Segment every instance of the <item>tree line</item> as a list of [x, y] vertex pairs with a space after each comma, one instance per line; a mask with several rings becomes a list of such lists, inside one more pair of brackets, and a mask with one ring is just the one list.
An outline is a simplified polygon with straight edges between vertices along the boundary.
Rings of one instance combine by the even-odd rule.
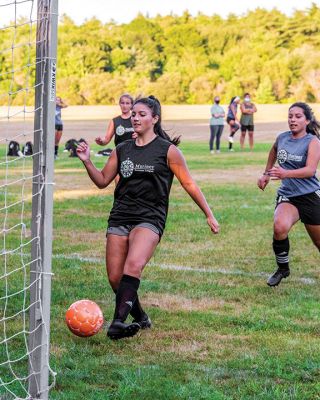
[[[320, 102], [320, 8], [314, 3], [310, 8], [297, 11], [290, 17], [275, 9], [271, 11], [259, 8], [240, 16], [230, 14], [226, 19], [217, 15], [209, 16], [200, 13], [194, 17], [187, 12], [180, 16], [174, 15], [150, 17], [140, 14], [128, 24], [117, 24], [112, 21], [104, 24], [95, 17], [77, 26], [67, 15], [61, 16], [58, 30], [57, 79], [57, 93], [70, 104], [87, 105], [114, 104], [123, 92], [128, 92], [135, 96], [153, 93], [165, 104], [210, 104], [215, 95], [220, 95], [222, 102], [227, 103], [232, 96], [250, 92], [256, 103], [284, 103], [296, 101]], [[2, 93], [14, 93], [11, 97], [15, 103], [31, 103], [33, 98], [23, 90], [27, 79], [33, 83], [34, 69], [25, 67], [33, 56], [34, 49], [29, 46], [18, 46], [14, 51], [14, 73], [12, 73], [12, 54], [0, 53], [0, 88]], [[5, 30], [0, 35], [0, 48], [10, 48], [12, 41], [12, 32]], [[15, 33], [16, 43], [23, 43], [30, 35], [28, 26], [22, 26]], [[7, 104], [6, 96], [0, 96], [0, 103]]]

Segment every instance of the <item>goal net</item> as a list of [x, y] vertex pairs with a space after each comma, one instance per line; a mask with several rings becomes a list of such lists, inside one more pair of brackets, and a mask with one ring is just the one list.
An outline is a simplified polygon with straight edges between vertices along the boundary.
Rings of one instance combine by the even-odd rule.
[[50, 386], [54, 384], [54, 374], [49, 365], [50, 302], [51, 282], [52, 183], [53, 175], [56, 37], [57, 27], [57, 0], [0, 0], [0, 230], [1, 234], [0, 257], [0, 400], [23, 399], [47, 399]]

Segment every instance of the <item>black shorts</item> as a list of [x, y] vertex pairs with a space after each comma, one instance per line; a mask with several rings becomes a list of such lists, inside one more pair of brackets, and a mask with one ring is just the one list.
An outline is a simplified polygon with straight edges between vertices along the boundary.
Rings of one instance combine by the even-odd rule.
[[242, 125], [241, 123], [241, 130], [242, 132], [246, 132], [247, 130], [250, 131], [254, 131], [254, 125]]
[[297, 208], [301, 222], [305, 224], [312, 225], [320, 225], [320, 189], [315, 192], [304, 195], [292, 197], [288, 198], [288, 197], [282, 195], [278, 195], [276, 199], [276, 209], [279, 204], [284, 203], [288, 203], [293, 205]]
[[55, 124], [55, 130], [59, 131], [63, 131], [63, 125], [61, 124]]

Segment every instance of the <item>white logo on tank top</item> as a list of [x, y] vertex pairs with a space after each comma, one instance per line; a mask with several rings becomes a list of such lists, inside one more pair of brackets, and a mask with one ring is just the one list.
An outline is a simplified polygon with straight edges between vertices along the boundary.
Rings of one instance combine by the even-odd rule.
[[277, 154], [277, 159], [279, 164], [280, 164], [284, 163], [287, 159], [288, 158], [288, 154], [286, 150], [279, 150]]
[[139, 172], [143, 172], [154, 173], [156, 168], [152, 165], [142, 164], [134, 164], [128, 157], [128, 159], [122, 162], [120, 168], [120, 172], [123, 177], [127, 178], [131, 176], [133, 172], [134, 171]]
[[116, 133], [118, 136], [122, 136], [126, 131], [125, 128], [121, 125], [119, 125], [116, 129]]
[[303, 158], [303, 156], [301, 155], [297, 155], [288, 153], [286, 150], [282, 149], [278, 151], [277, 155], [277, 159], [279, 164], [283, 164], [284, 162], [289, 161], [301, 162]]
[[120, 171], [121, 175], [125, 178], [127, 178], [131, 176], [134, 170], [134, 165], [132, 161], [128, 158], [128, 159], [122, 162], [120, 166]]

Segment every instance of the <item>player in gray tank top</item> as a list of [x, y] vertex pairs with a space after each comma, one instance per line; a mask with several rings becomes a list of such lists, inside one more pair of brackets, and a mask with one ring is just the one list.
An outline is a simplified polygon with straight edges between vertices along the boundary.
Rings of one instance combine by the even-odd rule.
[[[113, 320], [106, 334], [113, 340], [135, 335], [139, 329], [150, 327], [151, 322], [148, 316], [141, 307], [138, 296], [138, 290], [143, 269], [152, 256], [159, 242], [167, 214], [169, 194], [173, 175], [175, 175], [183, 187], [203, 212], [210, 229], [216, 235], [219, 231], [219, 225], [212, 212], [203, 194], [191, 176], [183, 156], [177, 148], [179, 138], [171, 139], [161, 127], [161, 107], [159, 101], [153, 96], [136, 100], [132, 110], [132, 123], [138, 138], [121, 143], [112, 153], [107, 163], [100, 172], [90, 160], [90, 149], [86, 142], [79, 144], [77, 151], [78, 156], [83, 162], [92, 181], [100, 188], [106, 188], [118, 173], [122, 176], [115, 192], [115, 200], [112, 212], [112, 223], [107, 233], [106, 263], [109, 282], [116, 295], [116, 302]], [[126, 323], [129, 312], [134, 319], [131, 323]], [[157, 208], [157, 203], [161, 206], [161, 216]], [[129, 151], [134, 146], [134, 152]]]
[[[258, 187], [263, 191], [271, 179], [281, 180], [281, 185], [278, 191], [274, 216], [273, 248], [278, 268], [275, 273], [271, 275], [267, 282], [269, 286], [277, 286], [282, 280], [290, 275], [289, 262], [289, 241], [288, 234], [295, 223], [301, 220], [314, 244], [320, 250], [320, 184], [316, 176], [316, 172], [320, 159], [320, 142], [319, 138], [320, 124], [316, 119], [310, 106], [305, 103], [299, 102], [294, 104], [289, 108], [288, 123], [290, 130], [279, 135], [270, 151], [265, 171], [258, 181]], [[277, 160], [279, 166], [274, 166]]]

